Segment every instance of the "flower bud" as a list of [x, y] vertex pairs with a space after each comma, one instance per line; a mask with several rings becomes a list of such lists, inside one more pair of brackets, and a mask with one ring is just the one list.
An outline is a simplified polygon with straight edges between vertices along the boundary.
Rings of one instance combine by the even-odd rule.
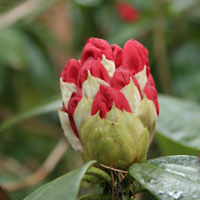
[[62, 127], [66, 136], [74, 149], [82, 153], [84, 158], [97, 160], [100, 163], [120, 169], [125, 169], [135, 162], [141, 162], [145, 161], [150, 143], [153, 137], [159, 112], [159, 108], [155, 83], [151, 75], [150, 70], [147, 49], [140, 43], [133, 39], [126, 42], [123, 49], [116, 45], [109, 45], [105, 40], [94, 38], [90, 38], [83, 49], [80, 62], [70, 58], [61, 75], [60, 79], [63, 104], [63, 109], [59, 113]]
[[134, 22], [138, 20], [139, 16], [139, 11], [129, 3], [128, 3], [120, 2], [122, 3], [118, 3], [116, 6], [116, 8], [121, 19], [126, 22]]

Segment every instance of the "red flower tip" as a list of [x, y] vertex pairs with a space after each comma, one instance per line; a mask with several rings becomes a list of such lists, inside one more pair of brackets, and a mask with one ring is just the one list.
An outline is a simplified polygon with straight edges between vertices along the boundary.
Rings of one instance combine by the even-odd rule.
[[142, 44], [134, 39], [131, 39], [125, 43], [122, 54], [122, 65], [129, 70], [134, 74], [138, 73], [138, 72], [143, 70], [145, 65], [147, 66], [147, 75], [148, 75], [150, 70], [149, 68], [148, 51]]
[[156, 108], [157, 114], [158, 116], [159, 114], [159, 110], [158, 97], [156, 88], [153, 86], [152, 86], [150, 82], [147, 82], [147, 83], [144, 89], [144, 93], [148, 99], [152, 100], [154, 103]]
[[93, 74], [93, 76], [101, 79], [105, 81], [110, 84], [110, 79], [107, 71], [103, 65], [101, 64], [100, 60], [95, 60], [94, 58], [90, 57], [82, 66], [78, 76], [77, 83], [78, 87], [81, 88], [84, 81], [87, 80], [88, 76], [88, 72], [89, 70], [92, 76]]
[[115, 63], [116, 68], [117, 68], [121, 65], [122, 61], [122, 51], [121, 47], [117, 46], [119, 45], [114, 44], [112, 45], [111, 46], [113, 54], [113, 58]]
[[101, 84], [99, 92], [96, 95], [93, 102], [91, 114], [94, 115], [99, 111], [100, 111], [100, 117], [103, 118], [106, 114], [109, 110], [110, 111], [114, 103], [117, 108], [121, 110], [125, 109], [127, 112], [131, 112], [131, 109], [124, 95], [118, 89], [102, 85]]
[[80, 62], [74, 59], [69, 59], [63, 70], [61, 74], [61, 77], [64, 82], [67, 82], [76, 84], [77, 79], [79, 71], [81, 66], [80, 67]]
[[82, 97], [80, 97], [82, 96], [78, 94], [74, 92], [73, 92], [69, 101], [67, 111], [71, 127], [77, 137], [79, 138], [79, 134], [76, 127], [73, 117], [74, 112], [78, 104]]
[[139, 11], [134, 7], [130, 4], [128, 3], [118, 3], [116, 7], [117, 10], [122, 20], [124, 20], [126, 22], [134, 22], [138, 20], [139, 18]]
[[124, 87], [130, 83], [130, 79], [131, 77], [134, 83], [138, 89], [141, 94], [140, 89], [138, 82], [132, 73], [126, 69], [122, 66], [120, 66], [115, 72], [113, 76], [112, 82], [112, 86], [115, 88], [119, 89], [120, 90]]
[[88, 58], [92, 57], [92, 58], [101, 60], [103, 53], [106, 57], [106, 58], [111, 60], [113, 59], [112, 50], [108, 42], [102, 39], [96, 38], [90, 38], [87, 42], [83, 50], [81, 57], [81, 64], [83, 64]]

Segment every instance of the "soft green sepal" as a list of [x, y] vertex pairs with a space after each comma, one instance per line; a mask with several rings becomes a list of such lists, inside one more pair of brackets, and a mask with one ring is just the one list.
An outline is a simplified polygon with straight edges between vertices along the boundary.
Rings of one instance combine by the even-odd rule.
[[115, 64], [112, 60], [108, 60], [104, 54], [103, 53], [101, 64], [104, 65], [105, 69], [106, 69], [108, 74], [110, 78], [111, 80], [112, 78], [116, 68], [115, 65]]
[[88, 76], [87, 80], [83, 82], [82, 89], [83, 96], [84, 94], [88, 99], [92, 99], [92, 101], [99, 90], [99, 88], [101, 84], [104, 85], [108, 86], [108, 83], [101, 79], [93, 76], [91, 74], [89, 70], [88, 72]]
[[[80, 127], [80, 129], [79, 133], [80, 139], [82, 143], [86, 144], [88, 136], [91, 132], [91, 131], [95, 129], [96, 125], [97, 127], [100, 122], [101, 124], [101, 119], [99, 115], [99, 112], [98, 112], [93, 116], [91, 115], [84, 120]], [[87, 153], [87, 148], [86, 150], [85, 145], [83, 145], [84, 153], [88, 154]], [[84, 156], [87, 157], [89, 156]]]
[[[100, 163], [117, 168], [121, 169], [125, 169], [134, 162], [138, 162], [145, 157], [144, 152], [146, 152], [146, 144], [144, 148], [142, 145], [146, 143], [147, 140], [145, 136], [148, 132], [144, 132], [144, 128], [141, 122], [137, 117], [132, 114], [125, 111], [121, 111], [121, 114], [117, 122], [114, 122], [105, 118], [103, 119], [99, 118], [99, 113], [94, 116], [89, 116], [82, 124], [80, 128], [80, 136], [83, 147], [84, 153], [88, 155], [86, 157], [92, 159], [96, 159]], [[141, 141], [144, 139], [146, 141]]]
[[143, 123], [144, 127], [147, 127], [149, 131], [150, 136], [149, 137], [149, 141], [150, 143], [152, 139], [155, 131], [157, 119], [157, 115], [155, 106], [153, 102], [154, 101], [149, 100], [145, 97], [144, 97], [139, 106], [137, 110], [136, 115], [141, 121]]
[[91, 110], [93, 101], [89, 99], [84, 95], [83, 95], [81, 100], [78, 104], [75, 110], [73, 117], [77, 130], [80, 131], [80, 127], [82, 123], [87, 117], [91, 115]]
[[147, 154], [149, 146], [149, 132], [147, 128], [144, 128], [139, 138], [136, 146], [137, 158], [137, 162], [142, 162], [146, 160], [147, 156]]
[[122, 111], [117, 108], [116, 108], [115, 104], [113, 104], [112, 109], [107, 113], [105, 118], [113, 122], [117, 122], [121, 116], [123, 112], [124, 111]]
[[131, 77], [130, 79], [130, 83], [124, 87], [123, 88], [121, 91], [123, 93], [127, 100], [130, 106], [132, 113], [135, 113], [137, 108], [139, 105], [141, 101], [141, 97], [138, 89], [134, 83]]
[[146, 69], [146, 65], [145, 65], [143, 70], [135, 74], [135, 78], [136, 78], [140, 86], [141, 91], [142, 95], [144, 93], [144, 89], [146, 84], [148, 80], [147, 79]]
[[131, 113], [124, 111], [123, 112], [119, 120], [118, 119], [118, 123], [123, 124], [127, 127], [129, 128], [132, 133], [133, 138], [134, 136], [135, 141], [137, 141], [140, 136], [141, 133], [144, 128], [144, 127], [140, 119], [132, 113]]

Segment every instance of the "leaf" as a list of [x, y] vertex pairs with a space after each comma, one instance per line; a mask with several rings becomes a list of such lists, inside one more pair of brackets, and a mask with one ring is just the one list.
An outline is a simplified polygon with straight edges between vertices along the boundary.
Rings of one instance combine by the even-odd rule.
[[177, 1], [170, 0], [170, 2], [169, 6], [172, 11], [178, 13], [183, 12], [187, 9], [189, 9], [193, 7], [194, 5], [198, 6], [196, 4], [200, 1], [196, 0], [189, 0], [191, 1], [185, 0], [175, 0]]
[[177, 199], [186, 200], [190, 199], [193, 200], [200, 200], [200, 189], [199, 191], [200, 185], [200, 168], [199, 161], [198, 157], [192, 156], [179, 156], [175, 156], [163, 157], [151, 160], [141, 164], [134, 164], [130, 167], [129, 171], [132, 177], [137, 181], [145, 188], [149, 191], [156, 197], [161, 200], [179, 200]]
[[71, 200], [76, 200], [78, 193], [81, 181], [84, 175], [87, 170], [95, 161], [91, 161], [87, 163], [80, 168], [73, 171], [62, 176], [47, 184], [46, 184], [38, 189], [32, 193], [27, 197], [24, 200]]
[[198, 101], [199, 99], [200, 101], [200, 93], [196, 91], [200, 90], [199, 78], [200, 76], [200, 68], [198, 67], [200, 64], [200, 60], [198, 56], [199, 54], [200, 56], [200, 48], [195, 41], [193, 41], [189, 40], [180, 45], [173, 53], [171, 61], [172, 69], [173, 69], [172, 73], [173, 75], [174, 85], [176, 92], [176, 94], [185, 98]]
[[27, 53], [24, 51], [23, 44], [24, 38], [21, 30], [12, 28], [8, 28], [10, 29], [4, 29], [0, 30], [0, 46], [5, 48], [0, 48], [0, 57], [1, 65], [4, 66], [9, 66], [15, 69], [22, 69], [25, 65], [25, 58], [24, 54]]
[[159, 135], [185, 147], [198, 151], [200, 150], [200, 136], [199, 132], [200, 128], [200, 106], [196, 103], [188, 101], [177, 99], [179, 98], [168, 97], [170, 96], [159, 95], [160, 115], [158, 118], [157, 128], [158, 134]]
[[16, 115], [13, 117], [9, 119], [4, 122], [3, 123], [0, 127], [0, 132], [4, 131], [9, 128], [22, 122], [25, 120], [44, 114], [50, 113], [55, 111], [59, 109], [61, 107], [62, 103], [61, 98], [57, 98], [52, 101], [48, 102], [47, 103], [30, 110], [20, 114]]
[[102, 2], [102, 0], [75, 0], [76, 3], [81, 6], [90, 7], [94, 7], [100, 5]]
[[116, 32], [116, 30], [112, 33], [108, 39], [107, 39], [110, 44], [115, 44], [115, 43], [122, 46], [125, 42], [131, 38], [135, 38], [137, 39], [142, 35], [152, 29], [152, 26], [150, 24], [150, 20], [147, 18], [144, 19], [137, 23], [132, 26], [126, 24], [122, 26], [122, 24], [120, 30]]

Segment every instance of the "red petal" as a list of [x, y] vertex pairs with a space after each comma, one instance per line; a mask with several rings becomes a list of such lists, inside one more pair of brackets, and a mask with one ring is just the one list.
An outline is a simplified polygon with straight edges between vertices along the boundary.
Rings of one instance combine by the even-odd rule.
[[148, 50], [140, 43], [134, 39], [132, 39], [125, 43], [122, 53], [122, 65], [129, 70], [134, 74], [139, 72], [140, 71], [144, 69], [144, 65], [148, 66], [147, 67], [147, 76], [149, 72], [149, 65], [148, 54]]
[[110, 84], [110, 79], [106, 69], [105, 68], [100, 62], [99, 60], [96, 60], [92, 58], [89, 58], [83, 65], [79, 73], [77, 81], [77, 84], [79, 88], [82, 88], [82, 85], [85, 80], [87, 80], [88, 76], [88, 71], [95, 77], [99, 78], [105, 81]]
[[79, 61], [78, 61], [74, 59], [69, 59], [63, 70], [61, 74], [62, 80], [65, 82], [75, 83], [76, 84], [79, 71], [81, 66], [80, 65]]
[[131, 72], [126, 69], [125, 68], [121, 66], [122, 67], [117, 68], [117, 69], [114, 74], [112, 80], [112, 86], [120, 90], [125, 86], [129, 84], [130, 83], [130, 79], [131, 77], [133, 81], [137, 88], [138, 88], [138, 89], [140, 93], [140, 88], [138, 83], [136, 79], [131, 73]]
[[157, 113], [158, 116], [159, 114], [159, 110], [158, 97], [156, 88], [152, 86], [148, 81], [144, 89], [144, 92], [147, 98], [153, 101], [155, 105]]
[[154, 87], [156, 87], [155, 82], [151, 74], [149, 74], [148, 81], [150, 84], [151, 85]]
[[107, 59], [111, 60], [113, 59], [112, 50], [108, 42], [102, 39], [94, 38], [90, 38], [87, 42], [83, 50], [81, 57], [81, 63], [83, 64], [88, 58], [93, 57], [95, 59], [97, 59], [102, 60], [102, 56], [103, 54], [105, 55]]
[[62, 102], [62, 110], [63, 112], [67, 112], [64, 102]]
[[93, 102], [91, 114], [94, 115], [99, 111], [100, 111], [100, 117], [103, 118], [106, 114], [112, 108], [113, 104], [114, 103], [117, 108], [121, 110], [125, 109], [127, 112], [131, 112], [131, 109], [124, 95], [118, 89], [101, 85], [100, 88], [100, 90], [96, 95]]
[[122, 61], [122, 51], [121, 47], [117, 46], [119, 45], [114, 44], [112, 45], [111, 46], [113, 52], [113, 56], [116, 68], [117, 68], [121, 65]]
[[79, 138], [79, 134], [75, 125], [75, 123], [73, 117], [74, 112], [78, 104], [82, 97], [78, 94], [74, 92], [73, 92], [71, 97], [69, 101], [67, 111], [71, 127], [73, 130], [76, 136]]

